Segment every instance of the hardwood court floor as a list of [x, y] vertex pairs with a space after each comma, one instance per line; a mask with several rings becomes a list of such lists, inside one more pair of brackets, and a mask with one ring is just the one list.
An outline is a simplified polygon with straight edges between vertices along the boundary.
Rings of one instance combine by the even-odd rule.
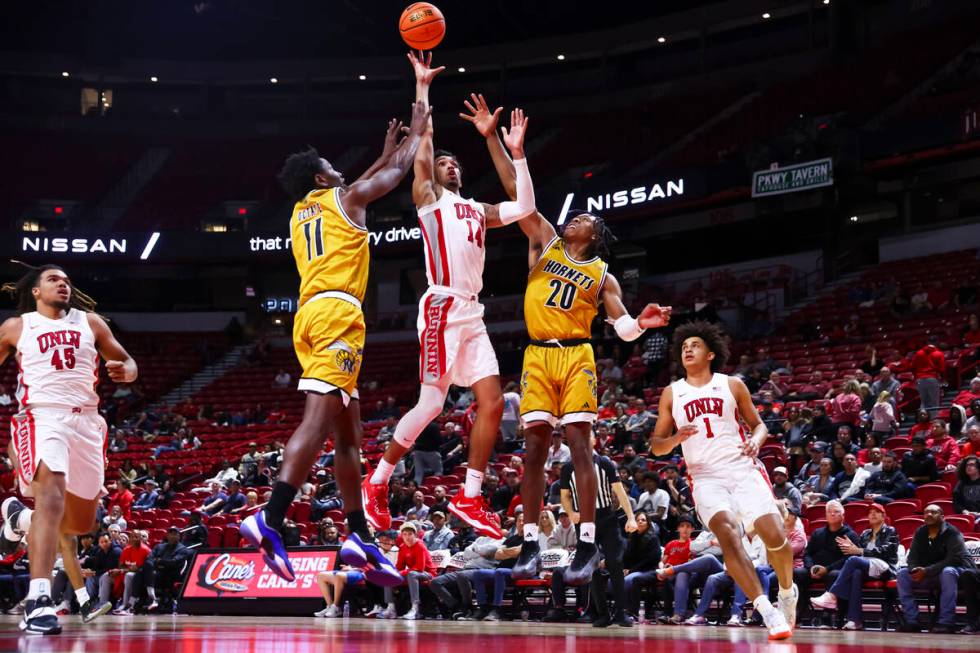
[[63, 634], [56, 636], [26, 636], [19, 632], [15, 616], [0, 616], [0, 650], [24, 653], [478, 653], [612, 653], [642, 651], [672, 651], [698, 653], [888, 653], [892, 651], [980, 651], [980, 636], [883, 633], [879, 631], [850, 632], [827, 630], [801, 629], [787, 642], [769, 642], [762, 628], [692, 627], [652, 625], [601, 630], [582, 625], [511, 622], [483, 623], [436, 621], [405, 622], [358, 619], [318, 619], [311, 617], [221, 617], [187, 616], [105, 617], [85, 626], [77, 617], [62, 618]]

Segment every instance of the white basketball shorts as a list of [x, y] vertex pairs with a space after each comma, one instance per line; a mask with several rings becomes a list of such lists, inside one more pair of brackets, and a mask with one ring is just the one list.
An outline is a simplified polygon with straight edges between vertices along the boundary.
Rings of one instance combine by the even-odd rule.
[[746, 465], [735, 470], [726, 470], [726, 476], [697, 476], [689, 479], [696, 510], [703, 524], [708, 527], [712, 518], [719, 512], [728, 511], [741, 521], [746, 531], [753, 532], [756, 519], [768, 514], [780, 515], [765, 467], [760, 462], [750, 463], [746, 460]]
[[467, 299], [462, 296], [438, 293], [430, 290], [421, 299], [417, 323], [420, 346], [420, 381], [424, 384], [438, 384], [445, 382], [468, 388], [474, 383], [487, 377], [499, 375], [498, 363], [483, 320], [484, 308], [475, 297]]
[[67, 491], [79, 498], [89, 500], [97, 498], [104, 484], [106, 459], [107, 425], [96, 409], [83, 409], [39, 407], [26, 409], [11, 418], [11, 427], [21, 492], [25, 496], [32, 496], [30, 485], [41, 461], [53, 472], [65, 474]]

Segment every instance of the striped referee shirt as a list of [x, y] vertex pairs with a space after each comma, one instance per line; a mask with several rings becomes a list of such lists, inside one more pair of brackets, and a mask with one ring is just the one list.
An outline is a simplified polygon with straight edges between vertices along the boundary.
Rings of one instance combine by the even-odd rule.
[[[596, 502], [597, 518], [611, 516], [612, 512], [613, 493], [612, 484], [621, 482], [618, 477], [616, 466], [608, 457], [593, 454], [593, 466], [597, 480], [597, 489]], [[572, 462], [568, 462], [561, 468], [560, 485], [561, 489], [570, 491], [573, 508], [576, 512], [580, 512], [577, 490], [576, 476]]]

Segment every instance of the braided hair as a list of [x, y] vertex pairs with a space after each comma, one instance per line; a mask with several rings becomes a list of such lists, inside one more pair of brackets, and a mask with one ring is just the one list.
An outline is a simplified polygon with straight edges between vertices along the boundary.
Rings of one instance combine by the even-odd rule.
[[[12, 261], [28, 268], [28, 272], [15, 283], [5, 283], [0, 289], [13, 297], [17, 303], [17, 314], [21, 315], [37, 310], [37, 303], [31, 290], [38, 286], [43, 273], [50, 270], [65, 271], [60, 266], [53, 264], [46, 264], [35, 267], [19, 261]], [[69, 307], [88, 313], [94, 313], [97, 305], [95, 300], [69, 282], [71, 289]]]
[[[593, 218], [593, 227], [596, 238], [592, 241], [587, 252], [588, 257], [600, 257], [607, 261], [611, 256], [610, 245], [618, 240], [608, 227], [604, 219], [596, 214], [585, 210], [576, 209], [568, 212], [565, 226], [570, 219], [583, 215], [588, 215]], [[564, 231], [563, 225], [562, 236]]]

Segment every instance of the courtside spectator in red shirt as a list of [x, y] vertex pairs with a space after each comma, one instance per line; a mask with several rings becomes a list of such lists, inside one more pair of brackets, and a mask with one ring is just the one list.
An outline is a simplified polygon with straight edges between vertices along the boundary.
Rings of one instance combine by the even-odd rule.
[[[412, 608], [402, 618], [409, 620], [421, 619], [420, 600], [420, 584], [431, 580], [438, 573], [427, 548], [419, 537], [415, 525], [411, 522], [407, 522], [402, 527], [400, 533], [401, 541], [395, 566], [404, 579], [405, 583], [408, 587], [412, 604]], [[384, 592], [388, 608], [382, 613], [385, 618], [394, 618], [395, 614], [394, 587], [385, 587]]]

